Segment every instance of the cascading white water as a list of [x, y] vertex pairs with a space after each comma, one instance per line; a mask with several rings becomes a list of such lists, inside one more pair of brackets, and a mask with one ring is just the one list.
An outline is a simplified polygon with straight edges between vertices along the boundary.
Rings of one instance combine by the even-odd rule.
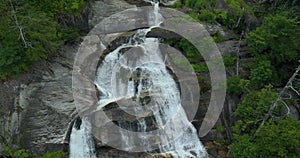
[[91, 127], [88, 121], [84, 118], [83, 118], [81, 124], [77, 125], [79, 127], [76, 127], [76, 123], [74, 123], [70, 137], [70, 153], [69, 158], [97, 158], [94, 145], [94, 141], [91, 132]]
[[[124, 44], [105, 56], [97, 71], [97, 76], [95, 80], [95, 84], [101, 93], [98, 109], [104, 107], [113, 102], [117, 102], [121, 99], [132, 99], [142, 106], [136, 107], [126, 106], [121, 108], [126, 111], [137, 117], [135, 127], [120, 123], [118, 126], [138, 132], [147, 132], [149, 127], [143, 109], [151, 110], [153, 117], [153, 124], [158, 128], [163, 127], [166, 123], [170, 125], [167, 131], [168, 135], [163, 134], [158, 136], [159, 142], [168, 142], [163, 145], [158, 145], [159, 151], [153, 151], [149, 146], [150, 141], [144, 140], [138, 143], [144, 147], [149, 147], [149, 152], [158, 153], [170, 153], [173, 157], [184, 158], [202, 158], [207, 157], [206, 151], [199, 139], [196, 130], [188, 120], [184, 110], [181, 105], [180, 93], [175, 81], [166, 68], [162, 55], [159, 48], [159, 40], [155, 38], [147, 38], [146, 36], [154, 27], [158, 27], [164, 21], [159, 12], [159, 3], [150, 1], [154, 6], [154, 10], [149, 19], [152, 27], [145, 29], [139, 29], [135, 35], [130, 40], [127, 44]], [[132, 138], [127, 136], [126, 132], [120, 131], [122, 138], [122, 146], [130, 148], [130, 146], [137, 146]], [[123, 54], [121, 50], [125, 48], [134, 48], [140, 50], [139, 52], [130, 52], [135, 54]], [[129, 76], [125, 79], [117, 75], [121, 69], [128, 72]], [[151, 106], [147, 107], [149, 103], [146, 96], [151, 96]], [[182, 126], [187, 127], [183, 132]], [[175, 118], [173, 114], [177, 114]]]

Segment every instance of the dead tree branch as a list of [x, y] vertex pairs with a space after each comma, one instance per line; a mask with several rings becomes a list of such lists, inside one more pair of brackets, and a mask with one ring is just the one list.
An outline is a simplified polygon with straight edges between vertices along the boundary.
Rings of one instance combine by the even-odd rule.
[[[295, 92], [296, 92], [297, 95], [299, 95], [299, 93], [293, 86], [293, 82], [296, 78], [297, 80], [296, 76], [299, 75], [300, 67], [300, 65], [299, 65], [295, 72], [289, 80], [286, 85], [280, 92], [277, 98], [270, 108], [268, 112], [263, 119], [261, 123], [256, 131], [254, 135], [255, 138], [257, 133], [265, 123], [272, 115], [273, 112], [277, 107], [280, 102], [287, 108], [287, 112], [284, 117], [290, 114], [290, 109], [287, 103], [284, 101], [285, 99], [284, 97], [288, 89], [290, 89]], [[291, 97], [287, 99], [292, 99]]]
[[19, 37], [22, 41], [24, 45], [25, 48], [30, 48], [32, 47], [30, 42], [26, 41], [25, 35], [24, 34], [23, 29], [18, 20], [16, 11], [14, 6], [11, 0], [9, 0], [11, 9], [12, 9], [12, 14], [14, 15], [12, 15], [15, 21], [15, 23], [18, 29], [19, 33]]

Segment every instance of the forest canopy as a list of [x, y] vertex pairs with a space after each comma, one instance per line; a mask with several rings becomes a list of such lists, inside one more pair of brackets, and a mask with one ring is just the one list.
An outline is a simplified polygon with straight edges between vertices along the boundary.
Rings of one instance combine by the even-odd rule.
[[62, 16], [69, 16], [73, 17], [80, 16], [84, 10], [85, 5], [86, 2], [82, 0], [45, 0], [39, 1], [35, 0], [31, 1], [27, 0], [3, 0], [0, 4], [0, 11], [1, 15], [0, 20], [0, 79], [5, 79], [12, 75], [19, 74], [29, 69], [31, 65], [40, 59], [46, 59], [49, 54], [57, 52], [60, 47], [66, 42], [73, 40], [79, 36], [78, 28], [74, 28], [73, 26], [67, 24], [59, 18]]
[[[217, 23], [236, 33], [241, 35], [239, 39], [245, 41], [250, 51], [250, 63], [243, 65], [241, 69], [245, 69], [249, 71], [244, 74], [229, 75], [227, 83], [227, 94], [241, 97], [241, 102], [234, 113], [236, 120], [232, 129], [234, 132], [232, 140], [229, 140], [230, 144], [229, 148], [234, 157], [243, 158], [293, 158], [300, 157], [300, 121], [287, 115], [289, 111], [289, 107], [299, 103], [299, 92], [300, 88], [298, 79], [299, 73], [300, 45], [300, 1], [296, 0], [267, 0], [261, 1], [239, 0], [223, 0], [228, 4], [229, 11], [220, 10], [217, 6], [217, 1], [213, 0], [182, 0], [174, 5], [175, 8], [192, 8], [189, 12], [190, 16], [199, 21], [215, 24]], [[249, 23], [246, 18], [250, 16], [257, 19], [262, 19], [261, 24], [254, 28], [249, 28]], [[219, 36], [214, 37], [216, 42], [222, 41]], [[239, 59], [230, 60], [237, 63]], [[226, 70], [231, 69], [227, 65]], [[282, 98], [290, 98], [286, 100], [282, 100]]]

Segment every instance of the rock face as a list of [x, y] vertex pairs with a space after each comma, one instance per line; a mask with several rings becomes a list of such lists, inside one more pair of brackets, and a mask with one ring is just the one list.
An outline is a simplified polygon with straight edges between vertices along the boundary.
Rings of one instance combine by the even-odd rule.
[[62, 147], [64, 140], [65, 134], [74, 114], [76, 113], [75, 108], [72, 91], [72, 81], [71, 83], [72, 73], [73, 58], [76, 51], [76, 46], [65, 47], [66, 50], [62, 53], [60, 53], [55, 57], [46, 63], [48, 65], [46, 71], [42, 70], [39, 72], [41, 79], [40, 81], [31, 83], [22, 91], [20, 105], [25, 109], [22, 113], [22, 119], [20, 131], [21, 139], [21, 145], [36, 154], [56, 150], [52, 147], [59, 148], [57, 144]]
[[92, 28], [100, 22], [107, 17], [112, 15], [123, 10], [136, 7], [135, 5], [131, 5], [121, 0], [97, 0], [92, 4], [91, 11], [89, 18], [89, 22], [90, 28]]
[[[60, 150], [64, 148], [63, 141], [69, 124], [75, 111], [75, 106], [73, 100], [71, 76], [72, 78], [72, 68], [74, 55], [76, 52], [77, 45], [72, 46], [66, 46], [63, 51], [52, 57], [48, 60], [39, 62], [26, 74], [19, 76], [19, 79], [12, 79], [0, 85], [0, 89], [8, 88], [1, 92], [1, 93], [5, 92], [0, 102], [7, 103], [3, 105], [5, 109], [4, 113], [4, 117], [0, 118], [2, 122], [1, 131], [2, 136], [5, 130], [12, 135], [13, 140], [9, 141], [20, 145], [35, 155], [51, 151]], [[3, 100], [8, 100], [9, 102], [2, 101]], [[6, 98], [5, 95], [9, 95]]]
[[[3, 135], [4, 131], [8, 131], [13, 137], [14, 141], [20, 142], [21, 146], [36, 154], [44, 153], [49, 151], [64, 150], [68, 151], [67, 139], [69, 126], [76, 116], [76, 112], [72, 91], [72, 72], [74, 57], [77, 51], [77, 45], [65, 46], [63, 51], [52, 57], [46, 61], [41, 61], [34, 66], [31, 71], [24, 75], [19, 76], [18, 79], [12, 79], [4, 83], [0, 83], [0, 103], [3, 110], [0, 109], [0, 135]], [[129, 4], [122, 0], [96, 0], [92, 5], [90, 9], [91, 13], [89, 17], [89, 28], [93, 27], [105, 18], [113, 14], [129, 8], [133, 8], [142, 5], [146, 5], [146, 2], [126, 0]], [[235, 109], [238, 102], [239, 98], [231, 96], [227, 96], [225, 106], [222, 114], [216, 126], [222, 126], [225, 130], [221, 132], [213, 129], [204, 139], [208, 141], [227, 138], [231, 138], [231, 132], [230, 127], [233, 123], [232, 113]], [[206, 26], [209, 33], [213, 36], [218, 32], [228, 40], [217, 44], [223, 56], [229, 54], [234, 55], [240, 44], [236, 39], [236, 35], [223, 30], [221, 26], [211, 25]], [[133, 155], [113, 149], [105, 147], [98, 148], [98, 154], [100, 158], [123, 157], [146, 157], [150, 155], [138, 154]], [[196, 120], [204, 117], [207, 108], [209, 97], [209, 91], [202, 95], [200, 100], [201, 105], [198, 111]], [[247, 49], [241, 46], [240, 53], [241, 56], [247, 56]], [[202, 121], [197, 121], [192, 123], [199, 127]], [[156, 33], [154, 31], [152, 36], [158, 36], [161, 32]], [[172, 38], [179, 38], [176, 36], [168, 36]], [[174, 2], [172, 0], [163, 2]]]

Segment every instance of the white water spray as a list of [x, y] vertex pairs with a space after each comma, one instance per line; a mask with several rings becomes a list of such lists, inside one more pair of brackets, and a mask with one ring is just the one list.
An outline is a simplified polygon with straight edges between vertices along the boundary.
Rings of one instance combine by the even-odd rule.
[[69, 158], [97, 158], [95, 150], [94, 141], [91, 132], [91, 126], [89, 123], [89, 121], [84, 118], [83, 117], [81, 125], [79, 124], [77, 128], [76, 126], [76, 123], [74, 123], [70, 137], [70, 153]]
[[[122, 145], [124, 149], [130, 149], [139, 145], [150, 148], [146, 152], [155, 153], [169, 153], [176, 158], [202, 158], [207, 157], [206, 151], [199, 139], [196, 130], [187, 118], [184, 110], [181, 105], [180, 94], [176, 83], [164, 64], [164, 60], [159, 48], [159, 40], [155, 38], [147, 38], [146, 34], [156, 27], [159, 27], [164, 20], [159, 12], [159, 3], [150, 1], [154, 6], [153, 13], [149, 13], [149, 22], [152, 26], [147, 29], [139, 29], [127, 44], [124, 44], [107, 55], [98, 68], [95, 83], [101, 94], [98, 109], [102, 108], [113, 102], [117, 102], [122, 99], [133, 99], [140, 104], [145, 105], [138, 107], [121, 107], [124, 111], [138, 117], [134, 128], [130, 125], [119, 123], [119, 126], [137, 132], [147, 132], [149, 128], [147, 122], [150, 122], [145, 117], [150, 112], [153, 116], [152, 124], [158, 128], [163, 128], [166, 123], [170, 125], [169, 128], [164, 129], [168, 135], [163, 134], [157, 136], [158, 150], [153, 150], [150, 146], [150, 140], [141, 139], [140, 145], [135, 143], [134, 138], [128, 137], [127, 133], [132, 131], [120, 131], [122, 138]], [[123, 48], [135, 48], [141, 51], [135, 52], [122, 54]], [[129, 74], [127, 78], [123, 78], [117, 75], [120, 69], [126, 70]], [[151, 96], [151, 106], [147, 108], [148, 104], [146, 96]], [[143, 109], [149, 110], [145, 113]], [[177, 114], [175, 118], [173, 114]], [[187, 127], [183, 129], [180, 127]]]

